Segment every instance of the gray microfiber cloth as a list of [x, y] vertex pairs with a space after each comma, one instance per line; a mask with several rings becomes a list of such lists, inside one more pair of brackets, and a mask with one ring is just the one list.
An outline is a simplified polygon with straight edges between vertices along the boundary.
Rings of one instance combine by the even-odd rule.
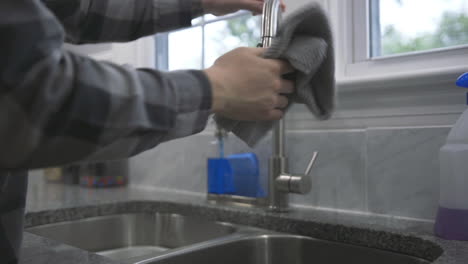
[[[266, 58], [287, 60], [296, 70], [293, 78], [296, 89], [295, 93], [289, 97], [291, 103], [304, 103], [312, 113], [320, 120], [329, 119], [334, 108], [335, 98], [334, 57], [332, 34], [328, 19], [322, 8], [317, 4], [309, 4], [284, 19], [279, 28], [278, 33], [271, 46], [263, 55]], [[218, 126], [233, 133], [252, 147], [271, 130], [276, 122], [270, 121], [236, 121], [220, 116], [214, 116], [215, 120]]]

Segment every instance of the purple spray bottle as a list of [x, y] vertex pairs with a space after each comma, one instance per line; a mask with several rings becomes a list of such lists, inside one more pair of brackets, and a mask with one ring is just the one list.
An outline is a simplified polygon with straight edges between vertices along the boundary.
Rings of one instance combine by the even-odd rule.
[[[435, 224], [435, 234], [442, 238], [452, 240], [464, 240], [468, 241], [468, 108], [463, 113], [450, 132], [447, 138], [446, 144], [440, 150], [440, 202]], [[468, 88], [468, 73], [466, 73], [457, 80], [457, 86]], [[467, 105], [468, 103], [468, 95], [467, 97]]]

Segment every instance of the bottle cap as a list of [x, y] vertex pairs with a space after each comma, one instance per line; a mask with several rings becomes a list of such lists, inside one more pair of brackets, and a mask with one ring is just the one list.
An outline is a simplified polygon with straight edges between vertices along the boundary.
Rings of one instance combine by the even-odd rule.
[[[457, 79], [456, 84], [457, 86], [461, 87], [468, 88], [468, 73], [464, 73]], [[468, 92], [466, 95], [466, 103], [468, 106]]]
[[461, 87], [468, 88], [468, 73], [466, 73], [462, 74], [458, 79], [457, 78], [456, 85]]

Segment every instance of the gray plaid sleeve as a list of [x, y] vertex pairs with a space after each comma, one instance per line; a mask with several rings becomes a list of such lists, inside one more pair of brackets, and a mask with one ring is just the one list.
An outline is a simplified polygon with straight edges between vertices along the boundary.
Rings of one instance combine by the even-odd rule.
[[27, 173], [24, 171], [6, 171], [0, 170], [0, 257], [1, 263], [12, 264], [16, 264], [18, 261], [23, 231], [23, 222], [25, 207], [27, 184]]
[[204, 128], [211, 109], [211, 91], [208, 79], [202, 71], [183, 71], [164, 73], [152, 70], [137, 70], [122, 67], [109, 63], [102, 63], [61, 50], [65, 34], [57, 18], [38, 0], [1, 0], [0, 8], [0, 147], [0, 263], [17, 264], [21, 240], [27, 177], [23, 169], [61, 165], [80, 160], [110, 159], [127, 157], [153, 147], [163, 141], [196, 133]]
[[191, 25], [191, 19], [202, 14], [201, 0], [140, 0], [136, 1], [120, 0], [43, 0], [47, 6], [61, 22], [66, 30], [67, 42], [78, 43], [86, 43], [126, 41], [133, 40], [160, 32], [167, 31]]
[[5, 169], [32, 168], [60, 165], [80, 160], [96, 160], [128, 157], [155, 146], [163, 141], [200, 132], [205, 126], [211, 109], [211, 90], [209, 81], [203, 71], [181, 71], [166, 73], [153, 70], [136, 70], [108, 63], [97, 62], [62, 50], [64, 34], [62, 27], [53, 14], [39, 0], [1, 0], [0, 5], [0, 57], [2, 61], [0, 65], [0, 142], [2, 148], [0, 155], [0, 167]]

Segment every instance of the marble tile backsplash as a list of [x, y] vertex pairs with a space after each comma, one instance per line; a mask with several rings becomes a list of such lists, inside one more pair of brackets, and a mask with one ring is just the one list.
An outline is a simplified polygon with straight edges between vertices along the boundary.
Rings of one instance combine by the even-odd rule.
[[[319, 158], [313, 170], [312, 191], [306, 195], [291, 195], [291, 203], [302, 206], [309, 206], [424, 219], [434, 220], [438, 202], [439, 188], [439, 173], [438, 152], [451, 128], [445, 127], [429, 127], [425, 128], [392, 128], [345, 130], [287, 131], [287, 150], [291, 172], [303, 173], [313, 151], [319, 151]], [[205, 132], [197, 135], [169, 142], [131, 159], [131, 184], [150, 186], [202, 193], [206, 193], [206, 158], [216, 156], [216, 146], [212, 144], [214, 138], [211, 132]], [[268, 159], [271, 153], [271, 136], [268, 137], [252, 150], [234, 136], [230, 136], [226, 145], [227, 154], [252, 151], [259, 156], [261, 167], [261, 176], [266, 186], [268, 168]]]
[[368, 208], [370, 212], [427, 219], [434, 219], [437, 210], [439, 194], [439, 150], [443, 145], [449, 132], [450, 128], [416, 128], [412, 129], [380, 129], [367, 131], [367, 142]]
[[291, 195], [291, 201], [296, 204], [307, 205], [354, 210], [365, 211], [366, 209], [365, 167], [363, 165], [365, 161], [365, 133], [362, 131], [320, 132], [289, 132], [287, 135], [287, 150], [291, 172], [298, 173], [303, 173], [311, 157], [313, 151], [318, 151], [319, 155], [312, 173], [312, 191], [306, 195]]
[[207, 135], [201, 134], [164, 143], [153, 149], [130, 159], [130, 172], [131, 170], [130, 185], [154, 186], [160, 188], [176, 189], [186, 191], [206, 193], [206, 159], [214, 155], [216, 150], [214, 145], [212, 145], [213, 137]]

